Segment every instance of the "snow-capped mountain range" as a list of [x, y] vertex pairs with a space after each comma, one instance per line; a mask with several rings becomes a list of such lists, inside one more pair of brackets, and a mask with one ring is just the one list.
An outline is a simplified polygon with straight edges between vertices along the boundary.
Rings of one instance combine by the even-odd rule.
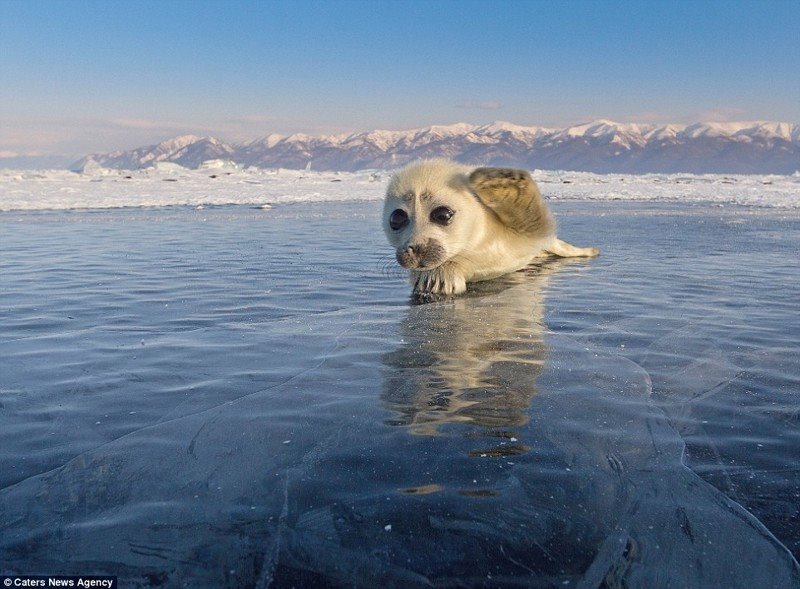
[[736, 122], [669, 125], [621, 124], [605, 119], [561, 129], [521, 126], [505, 122], [496, 122], [486, 125], [457, 124], [402, 131], [375, 130], [353, 134], [315, 137], [303, 134], [284, 136], [272, 135], [244, 144], [229, 144], [213, 137], [181, 136], [158, 144], [127, 151], [88, 155], [70, 167], [78, 171], [97, 166], [120, 169], [139, 169], [153, 166], [160, 162], [169, 162], [195, 169], [210, 160], [227, 160], [242, 166], [349, 171], [398, 167], [420, 158], [447, 157], [469, 164], [517, 166], [532, 169], [552, 169], [586, 171], [602, 173], [666, 173], [791, 174], [800, 169], [800, 125], [780, 122]]

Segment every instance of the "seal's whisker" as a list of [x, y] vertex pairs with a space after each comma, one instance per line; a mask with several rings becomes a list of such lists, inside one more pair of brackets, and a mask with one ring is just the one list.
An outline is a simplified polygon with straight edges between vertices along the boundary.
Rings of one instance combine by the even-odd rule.
[[380, 275], [390, 278], [405, 278], [407, 274], [407, 270], [403, 269], [397, 262], [393, 255], [384, 255], [379, 261], [379, 271]]

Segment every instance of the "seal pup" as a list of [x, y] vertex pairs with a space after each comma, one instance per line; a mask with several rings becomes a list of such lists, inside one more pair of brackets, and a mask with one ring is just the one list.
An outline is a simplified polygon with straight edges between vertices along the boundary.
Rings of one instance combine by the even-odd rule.
[[491, 279], [523, 268], [536, 258], [551, 254], [561, 257], [589, 257], [598, 255], [599, 249], [575, 247], [557, 238], [555, 222], [535, 183], [527, 171], [515, 169], [483, 167], [471, 169], [444, 159], [433, 159], [412, 164], [394, 174], [389, 183], [384, 203], [383, 226], [390, 244], [396, 248], [396, 257], [399, 264], [409, 270], [414, 295], [423, 298], [438, 295], [455, 295], [465, 292], [467, 283]]

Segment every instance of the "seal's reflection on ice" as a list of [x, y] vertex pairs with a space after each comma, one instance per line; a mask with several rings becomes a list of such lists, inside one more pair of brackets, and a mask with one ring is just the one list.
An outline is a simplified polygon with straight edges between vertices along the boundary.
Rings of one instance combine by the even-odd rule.
[[490, 430], [487, 435], [515, 441], [494, 449], [501, 454], [517, 454], [523, 449], [513, 428], [527, 424], [529, 404], [536, 393], [536, 380], [547, 358], [547, 346], [543, 341], [544, 290], [554, 270], [570, 261], [552, 260], [489, 282], [475, 283], [464, 297], [438, 303], [413, 305], [400, 327], [402, 346], [384, 356], [385, 372], [384, 402], [397, 414], [388, 424], [406, 426], [411, 434], [436, 435], [448, 424], [469, 424]]

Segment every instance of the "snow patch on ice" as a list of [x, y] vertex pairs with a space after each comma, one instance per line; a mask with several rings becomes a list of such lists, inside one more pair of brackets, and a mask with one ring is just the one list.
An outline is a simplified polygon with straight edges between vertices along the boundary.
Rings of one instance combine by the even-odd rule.
[[[259, 206], [303, 202], [332, 202], [382, 199], [391, 174], [384, 171], [332, 172], [307, 170], [242, 168], [225, 159], [207, 161], [194, 171], [169, 162], [158, 162], [156, 167], [132, 171], [107, 169], [88, 159], [80, 174], [64, 170], [26, 171], [0, 170], [0, 211], [91, 209], [134, 207], [233, 205]], [[716, 175], [660, 174], [632, 175], [533, 170], [533, 176], [547, 200], [609, 200], [703, 202], [800, 209], [800, 171], [792, 175]]]
[[176, 174], [186, 172], [187, 168], [175, 163], [169, 162], [157, 162], [154, 167], [156, 171], [167, 174]]

